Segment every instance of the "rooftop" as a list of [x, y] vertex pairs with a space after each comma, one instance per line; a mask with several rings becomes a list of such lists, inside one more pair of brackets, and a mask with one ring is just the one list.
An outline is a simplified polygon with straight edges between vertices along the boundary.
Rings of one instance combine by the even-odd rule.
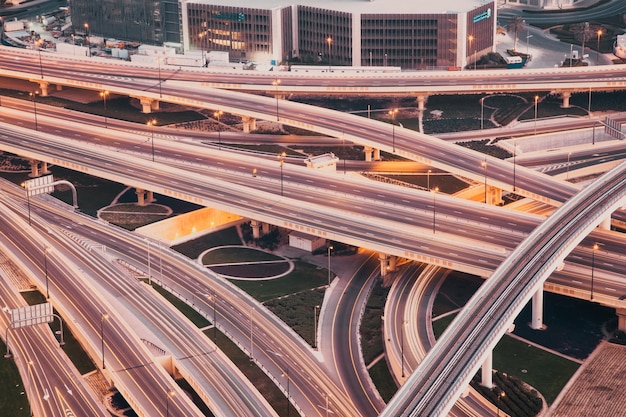
[[[408, 14], [433, 14], [460, 13], [469, 11], [486, 4], [490, 0], [453, 0], [421, 1], [409, 2], [402, 0], [304, 0], [289, 2], [282, 0], [255, 0], [253, 8], [264, 9], [270, 9], [281, 8], [293, 5], [302, 5], [324, 9], [351, 12], [359, 12], [365, 14], [391, 14], [395, 13]], [[227, 6], [231, 7], [238, 4], [242, 7], [250, 8], [250, 2], [246, 0], [183, 0], [184, 3], [191, 3]]]

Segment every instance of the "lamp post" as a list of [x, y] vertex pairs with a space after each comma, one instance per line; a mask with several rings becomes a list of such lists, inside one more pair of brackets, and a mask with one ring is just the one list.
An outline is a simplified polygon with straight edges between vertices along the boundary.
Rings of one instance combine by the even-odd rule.
[[595, 257], [595, 252], [599, 249], [599, 245], [597, 242], [593, 244], [592, 249], [592, 253], [591, 274], [591, 282], [590, 295], [590, 299], [593, 300], [594, 296], [594, 277]]
[[150, 128], [151, 126], [151, 144], [152, 158], [153, 163], [155, 159], [154, 144], [154, 126], [157, 122], [157, 120], [156, 119], [152, 119], [147, 122], [147, 124]]
[[101, 314], [101, 326], [100, 330], [101, 340], [101, 345], [102, 365], [102, 370], [106, 369], [105, 360], [105, 355], [104, 328], [104, 324], [105, 320], [107, 320], [109, 316], [106, 312], [102, 313]]
[[282, 197], [284, 194], [283, 172], [283, 170], [284, 160], [286, 156], [286, 154], [287, 153], [283, 152], [282, 153], [278, 155], [279, 160], [280, 164], [280, 180], [281, 184], [280, 191]]
[[316, 348], [317, 348], [317, 314], [318, 310], [320, 307], [319, 305], [315, 305], [314, 308], [314, 336], [313, 347]]
[[481, 162], [481, 166], [483, 167], [484, 171], [484, 202], [486, 205], [487, 201], [487, 162], [485, 157], [485, 160]]
[[217, 331], [216, 312], [216, 294], [213, 290], [211, 297], [213, 306], [213, 324], [214, 342], [218, 341], [217, 340]]
[[482, 96], [480, 100], [481, 107], [480, 124], [480, 129], [483, 130], [484, 124], [484, 98], [486, 97]]
[[35, 42], [35, 43], [37, 46], [38, 56], [39, 60], [40, 70], [41, 79], [43, 79], [44, 78], [42, 61], [41, 52], [41, 47], [44, 41], [42, 40], [44, 39], [40, 39]]
[[570, 52], [569, 61], [569, 65], [570, 69], [572, 67], [573, 53], [573, 44], [570, 44]]
[[48, 271], [47, 264], [48, 252], [50, 251], [50, 247], [46, 246], [44, 249], [44, 269], [45, 273], [46, 291], [46, 299], [50, 299], [49, 292], [49, 288]]
[[515, 193], [516, 189], [516, 156], [517, 150], [516, 145], [516, 141], [514, 141], [513, 144], [513, 190]]
[[571, 152], [568, 152], [567, 159], [566, 174], [566, 178], [568, 181], [569, 177], [569, 172], [570, 162]]
[[600, 43], [600, 38], [603, 33], [603, 32], [600, 28], [597, 32], [597, 50], [596, 61], [596, 65], [599, 65], [600, 47], [599, 45]]
[[85, 33], [85, 42], [88, 49], [88, 56], [90, 57], [91, 55], [89, 41], [89, 25], [88, 23], [84, 23]]
[[[34, 390], [33, 385], [32, 368], [34, 364], [32, 360], [28, 360], [27, 363], [28, 367], [27, 371], [29, 388], [31, 393], [31, 395], [30, 399], [26, 398], [29, 404], [29, 416], [32, 417], [33, 415], [32, 405], [32, 401], [34, 401], [35, 394], [33, 392]], [[25, 388], [25, 392], [28, 397], [28, 395], [27, 390]]]
[[533, 37], [533, 35], [527, 33], [529, 32], [527, 31], [526, 41], [527, 46], [527, 50], [526, 54], [529, 55], [529, 39]]
[[331, 49], [332, 39], [329, 35], [326, 39], [326, 41], [328, 45], [328, 51], [329, 69], [329, 73], [331, 70]]
[[29, 93], [32, 99], [33, 105], [34, 114], [35, 130], [38, 131], [37, 109], [36, 102], [36, 96], [38, 93], [38, 91], [34, 91]]
[[396, 108], [389, 110], [388, 114], [392, 117], [392, 147], [394, 153], [395, 151], [395, 122], [396, 114], [398, 113], [398, 109]]
[[[469, 43], [470, 51], [472, 50], [472, 47], [474, 39], [475, 39], [473, 35], [469, 35], [468, 38]], [[474, 70], [476, 70], [476, 51], [474, 48]]]
[[331, 283], [331, 254], [333, 249], [334, 249], [332, 245], [330, 247], [329, 245], [327, 250], [328, 254], [328, 287], [330, 287]]
[[427, 189], [430, 190], [430, 175], [432, 171], [432, 170], [429, 169], [427, 172]]
[[175, 393], [176, 392], [172, 389], [173, 390], [169, 390], [166, 395], [166, 417], [169, 417], [169, 405], [170, 397], [174, 397]]
[[440, 188], [436, 187], [433, 190], [432, 188], [433, 198], [433, 234], [435, 234], [436, 230], [436, 195]]
[[216, 117], [218, 122], [218, 146], [221, 145], [221, 116], [223, 115], [223, 111], [219, 110], [214, 112], [214, 117]]
[[498, 402], [497, 407], [497, 416], [501, 415], [500, 414], [500, 403], [505, 396], [506, 398], [506, 394], [504, 391], [500, 391], [497, 398]]
[[276, 120], [279, 121], [279, 102], [278, 91], [278, 87], [281, 82], [281, 80], [279, 79], [277, 79], [272, 82], [275, 88], [276, 108]]
[[157, 57], [158, 67], [158, 77], [159, 91], [159, 95], [161, 99], [162, 97], [162, 89], [161, 70], [161, 66], [160, 64], [161, 60], [160, 56]]
[[536, 95], [534, 97], [534, 135], [538, 134], [537, 133], [537, 119], [538, 101], [539, 97], [540, 96]]
[[109, 91], [104, 90], [106, 91], [100, 91], [100, 95], [103, 99], [103, 103], [104, 115], [105, 128], [108, 128], [107, 121], [107, 116], [106, 99], [109, 94], [110, 94]]
[[402, 320], [401, 327], [400, 340], [401, 338], [401, 377], [403, 378], [405, 377], [404, 364], [404, 330], [405, 320]]

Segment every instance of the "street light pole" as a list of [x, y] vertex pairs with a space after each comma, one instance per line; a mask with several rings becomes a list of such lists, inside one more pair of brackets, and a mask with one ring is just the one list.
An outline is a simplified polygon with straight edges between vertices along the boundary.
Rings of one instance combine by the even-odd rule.
[[430, 190], [430, 174], [432, 170], [429, 169], [427, 172], [427, 189]]
[[570, 162], [571, 152], [568, 152], [567, 161], [566, 174], [566, 178], [568, 181], [569, 177], [569, 172]]
[[329, 245], [327, 250], [328, 254], [328, 287], [330, 287], [331, 283], [331, 253], [333, 249], [334, 249], [332, 245], [330, 247]]
[[221, 116], [223, 113], [223, 111], [219, 110], [214, 112], [214, 117], [216, 117], [218, 122], [218, 148], [221, 144]]
[[317, 348], [317, 314], [318, 310], [320, 307], [319, 305], [315, 305], [314, 308], [314, 336], [313, 347], [316, 348]]
[[281, 81], [280, 79], [277, 79], [271, 83], [275, 86], [276, 110], [276, 120], [279, 121], [279, 104], [278, 89], [278, 85], [279, 85]]
[[[474, 36], [473, 35], [469, 35], [468, 38], [469, 43], [469, 47], [470, 51], [472, 50], [472, 46], [474, 38]], [[476, 62], [474, 68], [475, 70], [476, 68]], [[474, 53], [474, 57], [475, 59], [475, 55]]]
[[291, 406], [290, 399], [290, 383], [289, 370], [289, 366], [284, 357], [282, 354], [271, 350], [267, 350], [267, 352], [278, 357], [282, 358], [285, 362], [285, 368], [284, 372], [278, 364], [277, 365], [281, 371], [283, 377], [283, 374], [286, 378], [287, 404], [287, 417], [291, 416], [290, 415], [290, 410]]
[[109, 91], [104, 91], [100, 92], [100, 95], [103, 99], [104, 116], [105, 128], [108, 128], [107, 121], [107, 114], [106, 99], [109, 94]]
[[49, 285], [48, 274], [47, 261], [48, 253], [50, 249], [50, 247], [46, 246], [44, 250], [44, 268], [45, 272], [46, 292], [46, 299], [50, 299], [49, 292]]
[[398, 110], [399, 109], [395, 108], [391, 110], [390, 109], [388, 113], [392, 118], [392, 147], [394, 153], [395, 151], [395, 120]]
[[600, 28], [597, 32], [597, 48], [596, 61], [596, 65], [599, 65], [600, 47], [599, 45], [600, 43], [600, 38], [603, 32]]
[[590, 295], [590, 299], [593, 300], [594, 296], [594, 277], [595, 257], [595, 251], [599, 249], [599, 245], [597, 242], [593, 244], [592, 249], [592, 254], [591, 275], [591, 282]]
[[535, 95], [534, 100], [534, 135], [538, 134], [537, 133], [537, 114], [538, 102], [539, 96], [537, 95]]
[[484, 98], [486, 97], [482, 96], [480, 100], [481, 106], [480, 126], [480, 129], [483, 130], [484, 124]]
[[38, 131], [37, 109], [36, 102], [36, 96], [38, 93], [38, 91], [34, 91], [29, 93], [30, 97], [31, 96], [33, 104], [34, 114], [35, 130]]
[[432, 190], [433, 194], [433, 234], [437, 233], [436, 232], [436, 195], [440, 188], [436, 187]]
[[483, 167], [484, 171], [484, 202], [486, 205], [487, 201], [487, 162], [485, 157], [485, 160], [481, 162], [481, 166]]
[[283, 172], [284, 158], [286, 157], [286, 153], [284, 152], [283, 152], [277, 157], [279, 157], [280, 167], [280, 180], [281, 184], [280, 191], [281, 196], [285, 195], [284, 194]]
[[405, 320], [402, 320], [401, 327], [401, 336], [400, 334], [401, 342], [401, 375], [403, 379], [405, 377], [404, 364], [404, 328]]
[[170, 397], [172, 397], [175, 395], [175, 391], [173, 390], [169, 390], [166, 395], [166, 417], [169, 417], [169, 405]]
[[328, 52], [329, 68], [329, 72], [331, 72], [331, 49], [332, 39], [329, 35], [326, 39], [326, 41], [328, 45]]
[[101, 313], [101, 326], [100, 330], [101, 340], [101, 344], [102, 364], [102, 370], [106, 369], [105, 360], [105, 352], [104, 347], [105, 349], [104, 334], [104, 321], [108, 319], [108, 314], [104, 312], [105, 313]]
[[514, 140], [513, 145], [513, 190], [515, 193], [516, 189], [516, 155], [517, 151], [516, 147], [516, 143]]
[[214, 341], [217, 342], [217, 331], [216, 312], [216, 293], [214, 292], [212, 292], [213, 312], [213, 324], [214, 332], [213, 330], [214, 336]]
[[152, 119], [147, 122], [147, 124], [150, 128], [151, 126], [151, 144], [152, 158], [153, 163], [155, 159], [154, 144], [154, 126], [157, 122], [156, 119]]

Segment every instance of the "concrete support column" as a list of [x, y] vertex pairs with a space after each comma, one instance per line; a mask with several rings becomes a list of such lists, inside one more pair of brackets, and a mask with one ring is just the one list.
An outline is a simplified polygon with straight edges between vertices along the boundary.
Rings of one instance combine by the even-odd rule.
[[268, 223], [262, 223], [261, 228], [263, 235], [266, 235], [270, 233], [270, 224]]
[[493, 354], [491, 350], [487, 356], [481, 368], [481, 385], [489, 389], [493, 388], [493, 368], [492, 364], [493, 360]]
[[[142, 112], [148, 114], [152, 112], [155, 108], [158, 109], [158, 101], [150, 98], [144, 97], [140, 97], [139, 100], [142, 107]], [[156, 101], [156, 105], [152, 103]]]
[[30, 162], [31, 170], [31, 174], [30, 172], [29, 177], [31, 177], [35, 178], [40, 176], [39, 165], [39, 161], [32, 159], [28, 162]]
[[382, 277], [386, 276], [386, 275], [388, 271], [389, 255], [383, 253], [379, 253], [380, 269], [380, 273]]
[[41, 164], [41, 173], [44, 174], [50, 174], [50, 172], [48, 168], [48, 163], [44, 161], [42, 161]]
[[45, 81], [38, 81], [40, 93], [40, 96], [44, 97], [48, 96], [49, 90], [48, 92], [49, 84], [49, 83]]
[[242, 116], [243, 132], [245, 133], [249, 133], [252, 131], [256, 130], [256, 119], [248, 116]]
[[367, 162], [371, 162], [372, 160], [372, 153], [373, 149], [370, 147], [365, 146], [363, 150], [365, 155], [365, 161]]
[[147, 191], [146, 194], [146, 201], [147, 203], [151, 203], [155, 201], [154, 195], [153, 191]]
[[626, 332], [626, 309], [622, 308], [616, 308], [616, 313], [618, 317], [618, 330], [624, 332]]
[[497, 205], [501, 203], [502, 201], [502, 191], [499, 187], [495, 187], [487, 185], [487, 204], [493, 205]]
[[425, 109], [425, 103], [428, 96], [424, 95], [418, 95], [417, 98], [418, 110], [420, 111], [424, 111]]
[[62, 91], [63, 89], [63, 85], [61, 84], [56, 84], [55, 87], [56, 91]]
[[570, 107], [570, 103], [571, 93], [569, 92], [562, 92], [561, 95], [561, 97], [563, 101], [561, 107], [564, 108], [568, 108]]
[[373, 149], [373, 159], [377, 161], [381, 160], [381, 158], [380, 149]]
[[611, 230], [611, 216], [609, 215], [601, 221], [598, 227], [604, 230]]
[[389, 255], [388, 267], [389, 271], [396, 271], [397, 268], [396, 267], [397, 257], [392, 255], [390, 257]]
[[535, 330], [540, 330], [544, 328], [543, 319], [543, 288], [541, 288], [535, 292], [532, 298], [532, 317], [530, 327]]
[[144, 206], [146, 205], [145, 196], [145, 190], [138, 188], [137, 187], [136, 192], [138, 200], [138, 205], [140, 206]]
[[260, 237], [260, 230], [261, 224], [259, 221], [255, 220], [251, 220], [251, 226], [253, 234], [253, 238], [255, 239], [259, 239]]

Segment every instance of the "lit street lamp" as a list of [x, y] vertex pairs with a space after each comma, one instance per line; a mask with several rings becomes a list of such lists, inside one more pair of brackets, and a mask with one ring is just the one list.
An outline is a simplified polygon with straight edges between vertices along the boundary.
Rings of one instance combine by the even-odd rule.
[[281, 80], [279, 79], [274, 80], [272, 83], [275, 87], [276, 108], [276, 120], [279, 121], [279, 102], [278, 91], [278, 87], [281, 82]]
[[596, 61], [596, 65], [599, 65], [600, 49], [600, 38], [603, 33], [603, 32], [600, 28], [597, 32], [597, 48]]
[[107, 313], [101, 313], [101, 326], [100, 330], [101, 336], [101, 344], [102, 364], [102, 370], [106, 369], [105, 362], [105, 352], [104, 347], [105, 349], [104, 334], [104, 323], [108, 318], [109, 317]]
[[280, 187], [281, 196], [285, 195], [284, 194], [283, 177], [283, 170], [284, 160], [286, 156], [286, 154], [287, 153], [283, 152], [277, 157], [279, 158], [280, 166], [280, 173], [281, 189]]
[[38, 131], [37, 111], [36, 100], [36, 96], [38, 93], [38, 91], [32, 91], [34, 92], [30, 92], [29, 95], [32, 99], [33, 104], [34, 114], [35, 130]]
[[327, 253], [328, 251], [328, 287], [330, 287], [331, 281], [331, 253], [334, 248], [332, 247], [334, 246], [328, 246]]
[[328, 45], [328, 51], [329, 69], [329, 73], [331, 70], [331, 49], [332, 39], [330, 36], [326, 38], [326, 41]]
[[317, 313], [320, 307], [319, 305], [315, 305], [314, 308], [314, 336], [313, 347], [316, 348], [317, 348]]
[[221, 116], [223, 115], [223, 111], [219, 110], [214, 112], [214, 117], [216, 117], [218, 122], [218, 145], [221, 145]]
[[147, 122], [147, 124], [150, 128], [151, 126], [151, 142], [152, 158], [153, 163], [155, 159], [154, 144], [154, 126], [157, 122], [157, 120], [156, 119], [152, 119]]
[[504, 391], [500, 391], [497, 398], [498, 402], [497, 407], [497, 416], [501, 415], [500, 414], [500, 406], [501, 408], [500, 402], [504, 399], [502, 398], [506, 397], [506, 393]]
[[[469, 43], [470, 51], [472, 50], [472, 46], [474, 39], [475, 39], [473, 35], [469, 35], [468, 38]], [[477, 66], [476, 59], [476, 51], [474, 48], [474, 70], [476, 70], [476, 64]]]
[[[290, 403], [291, 399], [290, 394], [290, 386], [289, 367], [285, 359], [285, 363], [286, 367], [284, 371], [281, 370], [281, 376], [285, 376], [286, 378], [287, 403], [287, 417], [291, 416], [290, 415], [290, 410], [291, 406]], [[277, 352], [275, 352], [271, 350], [267, 350], [267, 352], [271, 354], [284, 359], [283, 355]], [[280, 370], [280, 366], [277, 365], [279, 368]]]
[[44, 249], [44, 269], [45, 273], [46, 291], [46, 298], [49, 299], [49, 287], [48, 272], [47, 263], [48, 253], [51, 249], [50, 247], [46, 246]]
[[592, 253], [591, 274], [591, 282], [590, 295], [590, 299], [593, 300], [594, 296], [594, 277], [595, 257], [595, 252], [599, 249], [599, 245], [597, 242], [593, 244], [592, 249]]
[[109, 91], [102, 91], [101, 90], [100, 95], [103, 99], [103, 103], [104, 115], [105, 128], [108, 128], [107, 121], [107, 116], [106, 99], [109, 94], [110, 94]]
[[388, 114], [392, 117], [392, 147], [394, 153], [395, 151], [395, 122], [396, 114], [398, 113], [398, 109], [397, 108], [393, 108], [395, 109], [389, 110]]
[[401, 327], [400, 340], [401, 338], [401, 375], [403, 379], [405, 377], [404, 362], [404, 330], [405, 320], [402, 320]]
[[487, 201], [487, 162], [485, 157], [485, 160], [481, 162], [481, 166], [483, 167], [484, 171], [484, 202], [486, 205]]
[[537, 94], [534, 98], [534, 135], [538, 134], [537, 133], [537, 115], [538, 101], [539, 97]]
[[433, 190], [432, 188], [433, 198], [433, 234], [435, 234], [436, 230], [436, 195], [440, 188], [436, 187]]

